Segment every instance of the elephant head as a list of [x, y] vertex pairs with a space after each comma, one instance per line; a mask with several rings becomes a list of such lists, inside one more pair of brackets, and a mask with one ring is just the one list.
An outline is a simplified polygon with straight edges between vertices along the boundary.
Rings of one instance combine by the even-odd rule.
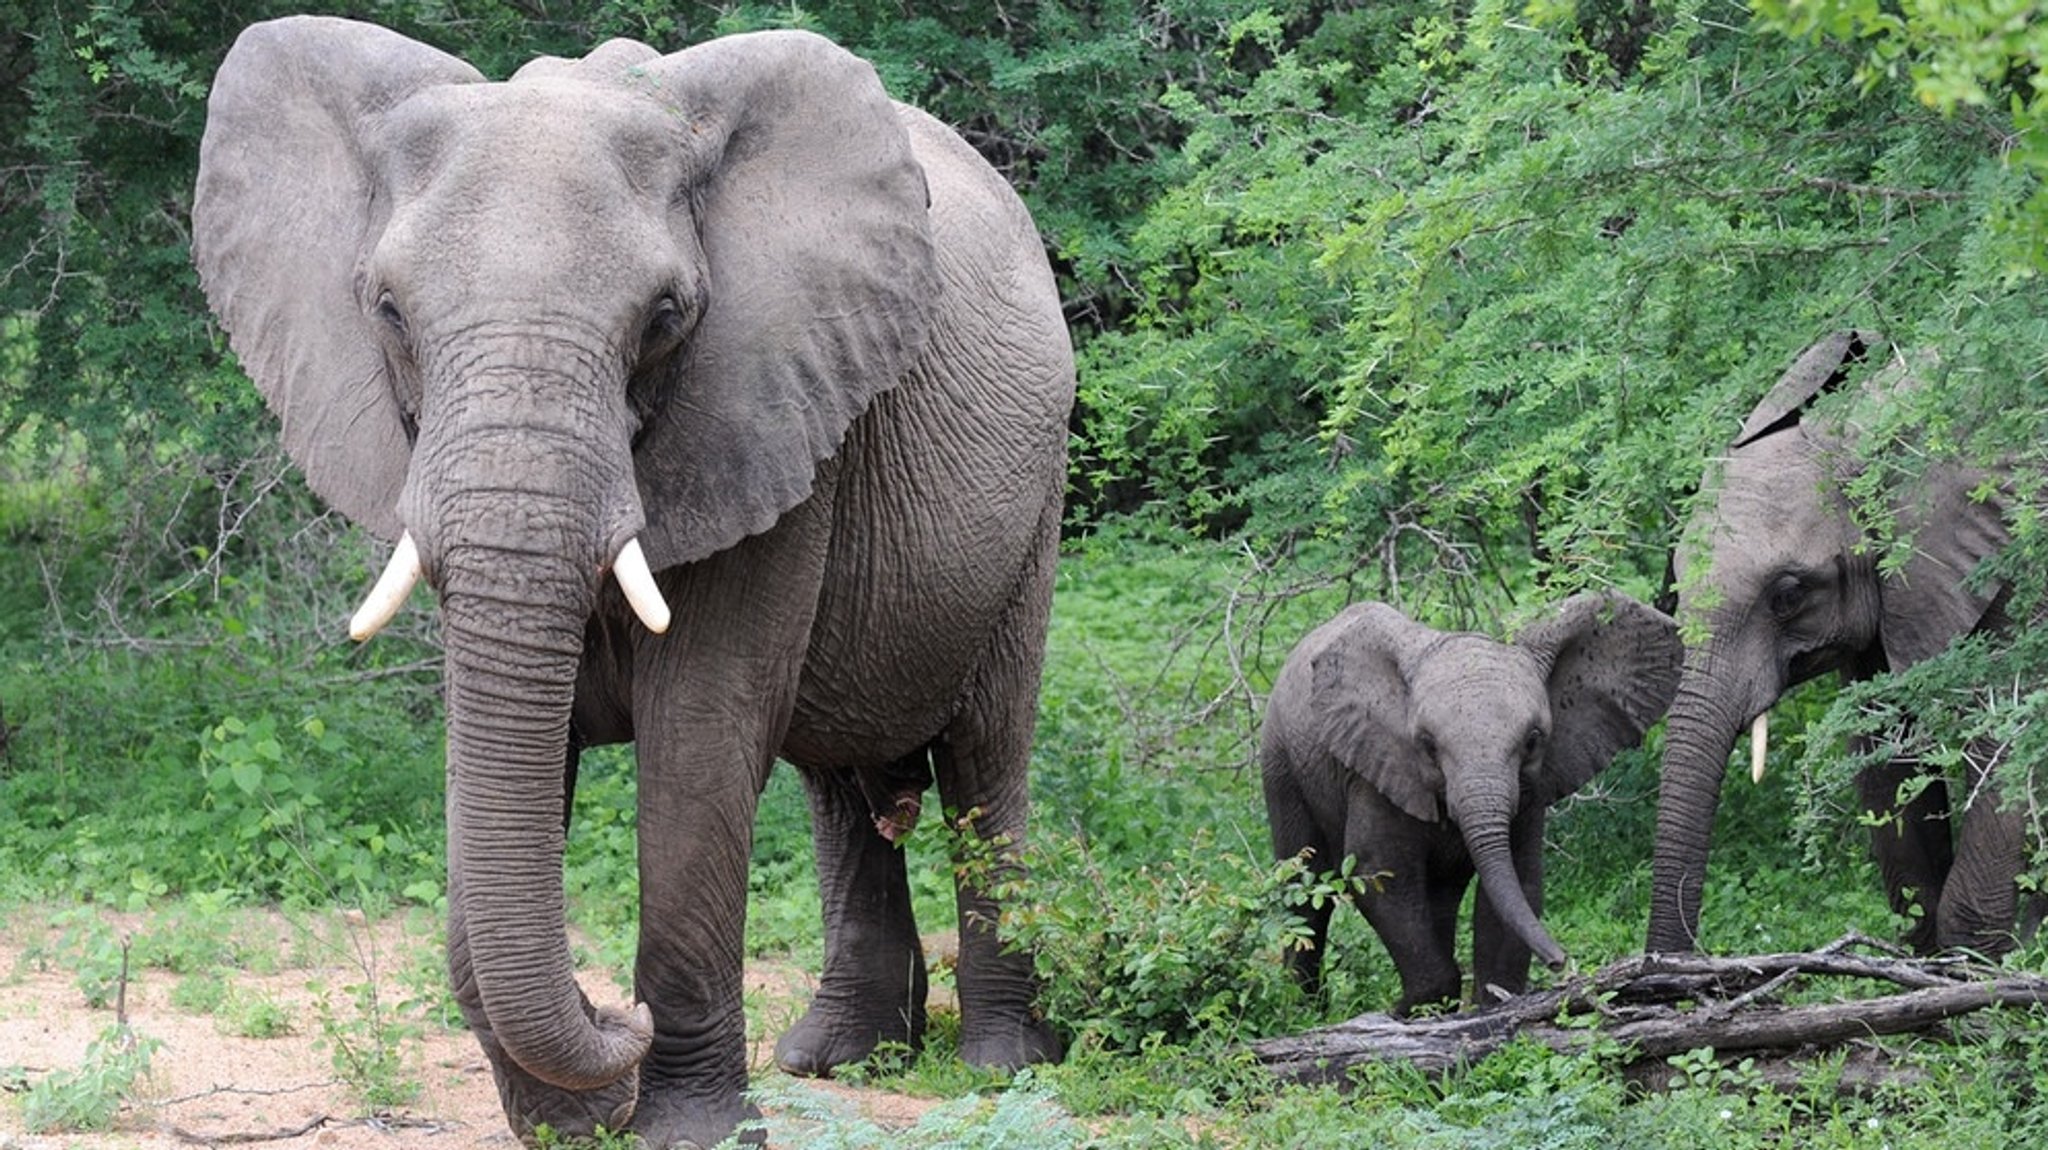
[[[1843, 485], [1854, 474], [1858, 416], [1913, 382], [1907, 361], [1874, 335], [1844, 331], [1809, 348], [1749, 416], [1721, 467], [1708, 471], [1706, 496], [1674, 553], [1681, 621], [1701, 627], [1708, 638], [1690, 648], [1667, 725], [1659, 802], [1647, 947], [1653, 951], [1689, 951], [1696, 943], [1710, 837], [1729, 755], [1743, 729], [1754, 727], [1753, 756], [1760, 772], [1767, 711], [1786, 690], [1832, 669], [1856, 678], [1925, 659], [1988, 619], [2001, 593], [2000, 587], [1973, 585], [1969, 574], [2009, 538], [1998, 500], [1972, 498], [1986, 476], [1969, 468], [1935, 463], [1895, 497], [1897, 529], [1912, 540], [1911, 556], [1895, 574], [1880, 574], [1876, 544], [1859, 525]], [[1813, 401], [1839, 389], [1847, 412], [1822, 415]], [[1845, 390], [1860, 368], [1875, 369], [1858, 390]]]
[[1312, 687], [1309, 708], [1316, 741], [1407, 816], [1428, 824], [1450, 819], [1462, 835], [1485, 895], [1504, 924], [1547, 964], [1560, 965], [1566, 957], [1527, 900], [1510, 841], [1510, 828], [1519, 811], [1547, 808], [1583, 785], [1661, 716], [1677, 682], [1680, 648], [1673, 620], [1625, 595], [1606, 593], [1577, 595], [1505, 644], [1479, 634], [1439, 632], [1381, 603], [1353, 608], [1311, 648]]
[[809, 33], [779, 32], [726, 38], [668, 56], [616, 41], [580, 61], [543, 60], [496, 84], [453, 57], [371, 25], [300, 16], [249, 27], [223, 62], [211, 95], [193, 211], [193, 251], [207, 297], [281, 424], [284, 443], [318, 494], [376, 535], [401, 539], [392, 569], [355, 627], [370, 632], [422, 574], [439, 597], [445, 645], [450, 889], [467, 926], [477, 992], [508, 1053], [536, 1078], [575, 1091], [621, 1080], [649, 1046], [647, 1015], [590, 1011], [576, 991], [562, 917], [563, 762], [586, 627], [612, 568], [650, 629], [667, 623], [650, 571], [700, 559], [766, 528], [806, 497], [851, 422], [921, 354], [935, 273], [924, 179], [895, 108], [868, 65]]

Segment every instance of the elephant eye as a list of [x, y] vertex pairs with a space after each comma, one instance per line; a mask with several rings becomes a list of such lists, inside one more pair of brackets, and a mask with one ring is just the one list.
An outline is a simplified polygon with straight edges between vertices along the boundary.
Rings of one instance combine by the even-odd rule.
[[407, 336], [407, 326], [406, 321], [391, 292], [387, 290], [381, 293], [374, 308], [374, 313], [378, 320], [386, 325], [402, 341]]
[[1774, 579], [1767, 595], [1767, 606], [1774, 617], [1781, 620], [1789, 618], [1797, 614], [1804, 602], [1806, 590], [1802, 581], [1797, 575], [1785, 574]]
[[673, 294], [665, 293], [655, 301], [646, 323], [642, 338], [640, 354], [643, 361], [665, 355], [679, 345], [691, 326], [689, 313]]
[[1546, 738], [1544, 731], [1539, 727], [1532, 727], [1525, 736], [1522, 748], [1522, 757], [1525, 762], [1533, 762], [1538, 759], [1542, 752], [1545, 744]]

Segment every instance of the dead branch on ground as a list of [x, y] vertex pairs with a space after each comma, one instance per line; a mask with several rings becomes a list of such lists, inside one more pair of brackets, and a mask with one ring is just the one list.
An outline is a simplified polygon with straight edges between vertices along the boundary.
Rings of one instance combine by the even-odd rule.
[[[1585, 1052], [1600, 1044], [1623, 1050], [1634, 1065], [1702, 1048], [1719, 1052], [1776, 1054], [1838, 1046], [1864, 1038], [1926, 1030], [1946, 1020], [1991, 1006], [2048, 1006], [2048, 977], [2000, 971], [1958, 958], [1914, 959], [1856, 933], [1814, 951], [1741, 957], [1649, 954], [1622, 960], [1550, 989], [1447, 1015], [1402, 1021], [1376, 1012], [1299, 1035], [1256, 1041], [1250, 1047], [1262, 1065], [1281, 1078], [1308, 1083], [1342, 1082], [1353, 1067], [1379, 1062], [1407, 1062], [1424, 1071], [1442, 1072], [1480, 1060], [1519, 1036], [1561, 1052]], [[1799, 1005], [1783, 1004], [1783, 992], [1813, 978], [1854, 978], [1892, 984], [1902, 991], [1878, 996]]]

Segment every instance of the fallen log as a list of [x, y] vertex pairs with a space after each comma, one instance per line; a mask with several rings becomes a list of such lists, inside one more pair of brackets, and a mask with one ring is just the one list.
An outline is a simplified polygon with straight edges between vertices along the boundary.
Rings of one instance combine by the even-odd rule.
[[[1405, 1020], [1374, 1012], [1302, 1034], [1256, 1041], [1250, 1047], [1257, 1060], [1278, 1077], [1305, 1083], [1342, 1082], [1354, 1066], [1378, 1062], [1407, 1062], [1424, 1071], [1441, 1072], [1478, 1061], [1519, 1036], [1563, 1052], [1586, 1051], [1597, 1043], [1621, 1045], [1637, 1063], [1707, 1047], [1722, 1053], [1781, 1052], [1831, 1047], [1862, 1038], [1918, 1031], [1990, 1006], [2048, 1006], [2048, 977], [1999, 971], [1958, 958], [1913, 959], [1861, 935], [1850, 934], [1816, 951], [1741, 957], [1648, 954], [1617, 961], [1589, 975], [1572, 976], [1556, 987], [1453, 1013]], [[1779, 1002], [1785, 990], [1821, 978], [1876, 980], [1906, 988], [1898, 993], [1800, 1005]]]

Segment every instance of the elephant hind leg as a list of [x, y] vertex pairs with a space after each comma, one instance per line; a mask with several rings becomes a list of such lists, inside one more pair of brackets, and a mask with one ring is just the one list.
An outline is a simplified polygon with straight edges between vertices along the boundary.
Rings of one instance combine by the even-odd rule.
[[[948, 818], [972, 818], [953, 845], [960, 946], [955, 973], [961, 1012], [960, 1056], [970, 1065], [1006, 1069], [1059, 1059], [1063, 1047], [1037, 1007], [1038, 986], [1031, 954], [1005, 947], [997, 931], [1000, 912], [994, 892], [1019, 875], [1029, 808], [1027, 775], [1036, 720], [1039, 681], [1050, 601], [1061, 504], [1055, 493], [1042, 513], [1035, 556], [988, 640], [988, 646], [951, 722], [932, 747], [941, 801]], [[964, 838], [967, 834], [992, 847], [994, 854], [972, 859]]]
[[[1296, 780], [1292, 764], [1281, 750], [1271, 749], [1263, 766], [1263, 789], [1271, 839], [1276, 861], [1302, 857], [1309, 875], [1336, 870], [1341, 864], [1330, 842], [1322, 833], [1313, 810]], [[1321, 994], [1329, 926], [1336, 903], [1334, 899], [1323, 899], [1294, 908], [1307, 933], [1300, 947], [1290, 947], [1283, 956], [1287, 968], [1306, 994], [1313, 999]]]
[[[1955, 813], [1959, 824], [1954, 865], [1947, 878], [1935, 916], [1936, 942], [1942, 949], [1963, 948], [1994, 957], [2010, 951], [2039, 921], [2039, 896], [2029, 898], [2024, 918], [2017, 880], [2025, 869], [2027, 849], [2025, 819], [2019, 810], [2005, 808], [1997, 788], [1980, 772], [1974, 772], [1973, 798], [1967, 810]], [[1988, 753], [1972, 757], [1979, 762], [1991, 761]]]
[[[809, 799], [824, 920], [825, 963], [819, 985], [806, 1015], [777, 1042], [776, 1061], [788, 1074], [827, 1077], [834, 1067], [862, 1061], [883, 1043], [921, 1044], [926, 1022], [927, 970], [915, 923], [903, 850], [878, 831], [863, 780], [850, 772], [801, 769]], [[921, 750], [875, 775], [894, 780], [929, 777], [928, 752]]]

